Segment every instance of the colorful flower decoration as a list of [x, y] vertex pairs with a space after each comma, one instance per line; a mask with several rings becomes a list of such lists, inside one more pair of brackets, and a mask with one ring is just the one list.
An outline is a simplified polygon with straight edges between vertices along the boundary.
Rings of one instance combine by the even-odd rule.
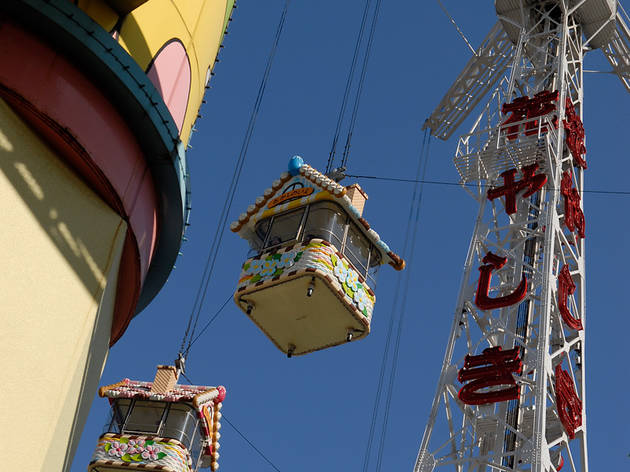
[[158, 459], [158, 455], [160, 452], [159, 446], [155, 445], [150, 445], [148, 446], [147, 446], [145, 451], [143, 451], [141, 455], [143, 459], [151, 461], [156, 460]]
[[264, 262], [258, 259], [253, 259], [249, 264], [249, 268], [245, 271], [249, 274], [255, 274], [259, 273], [262, 268], [263, 263]]
[[348, 270], [347, 266], [345, 266], [341, 258], [336, 258], [333, 272], [341, 284], [342, 284], [346, 281], [348, 274]]
[[300, 260], [304, 253], [304, 250], [294, 250], [290, 252], [276, 253], [263, 255], [260, 259], [250, 259], [243, 264], [241, 276], [239, 282], [239, 287], [257, 283], [262, 280], [282, 275], [285, 270], [295, 265]]
[[127, 453], [131, 455], [144, 452], [145, 448], [145, 440], [143, 439], [131, 439], [128, 444], [129, 448], [128, 447]]
[[314, 267], [328, 274], [332, 274], [338, 281], [346, 297], [346, 303], [353, 303], [364, 316], [369, 317], [368, 311], [374, 304], [374, 296], [367, 292], [367, 286], [361, 282], [359, 274], [344, 257], [337, 255], [333, 249], [326, 245], [319, 243], [310, 243], [300, 248], [288, 252], [263, 255], [261, 259], [251, 259], [243, 265], [243, 274], [239, 282], [240, 287], [254, 284], [262, 280], [282, 275], [289, 268], [295, 266], [301, 260], [306, 252], [310, 255], [306, 267]]
[[356, 291], [354, 295], [354, 300], [358, 308], [363, 314], [367, 316], [367, 312], [366, 308], [372, 303], [364, 289], [359, 289], [361, 290]]
[[273, 259], [267, 259], [263, 261], [262, 262], [262, 268], [260, 269], [260, 273], [261, 277], [267, 277], [273, 275], [276, 269], [276, 263], [277, 261]]
[[103, 447], [105, 453], [110, 456], [118, 458], [124, 462], [131, 463], [146, 462], [160, 460], [167, 456], [166, 452], [161, 452], [160, 448], [156, 442], [152, 440], [136, 439], [130, 439], [122, 437], [117, 441], [107, 441]]
[[108, 451], [107, 451], [109, 455], [116, 457], [121, 457], [125, 454], [128, 447], [128, 445], [124, 443], [121, 443], [117, 441], [113, 442], [111, 445]]
[[354, 292], [358, 291], [359, 278], [358, 273], [354, 270], [352, 268], [348, 268], [348, 272], [347, 277], [345, 282], [348, 287], [349, 288]]
[[289, 252], [281, 255], [280, 261], [279, 263], [279, 267], [286, 268], [288, 268], [294, 265], [295, 253], [296, 252]]

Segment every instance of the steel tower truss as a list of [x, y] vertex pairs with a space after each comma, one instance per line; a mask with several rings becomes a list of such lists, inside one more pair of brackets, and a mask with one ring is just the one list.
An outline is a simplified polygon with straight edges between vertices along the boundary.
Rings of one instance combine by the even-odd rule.
[[[454, 160], [464, 189], [480, 203], [439, 382], [413, 472], [430, 472], [434, 470], [477, 471], [588, 471], [585, 405], [585, 305], [584, 218], [581, 199], [586, 164], [582, 121], [584, 32], [575, 11], [563, 1], [520, 2], [520, 20], [500, 18], [521, 31], [513, 48], [511, 65], [499, 80], [483, 79], [498, 84], [470, 133], [460, 138]], [[431, 129], [445, 133], [437, 122]], [[437, 109], [434, 118], [446, 111]], [[493, 30], [494, 38], [504, 38]]]

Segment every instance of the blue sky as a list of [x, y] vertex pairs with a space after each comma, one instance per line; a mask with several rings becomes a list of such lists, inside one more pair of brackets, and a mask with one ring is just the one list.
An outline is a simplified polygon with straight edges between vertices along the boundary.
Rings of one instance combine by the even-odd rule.
[[[195, 384], [225, 385], [228, 392], [222, 413], [282, 471], [358, 470], [362, 468], [388, 323], [391, 317], [396, 280], [403, 275], [383, 266], [376, 287], [377, 300], [370, 336], [362, 341], [288, 360], [231, 302], [194, 346], [188, 360], [188, 375]], [[125, 378], [152, 380], [157, 364], [171, 363], [181, 342], [256, 94], [284, 0], [240, 0], [215, 72], [188, 156], [192, 179], [192, 223], [175, 270], [161, 293], [131, 324], [126, 334], [112, 349], [100, 384], [110, 384]], [[325, 167], [363, 7], [364, 0], [293, 0], [231, 213], [231, 222], [285, 170], [289, 157], [299, 153], [307, 163], [323, 171]], [[403, 0], [383, 3], [349, 162], [350, 174], [409, 178], [415, 172], [422, 138], [420, 127], [469, 58], [470, 52], [435, 1]], [[425, 185], [415, 257], [407, 262], [411, 280], [388, 427], [384, 442], [382, 471], [411, 470], [434, 395], [476, 211], [476, 203], [458, 186]], [[627, 269], [630, 247], [629, 195], [590, 194], [583, 197], [587, 228], [587, 341], [585, 350], [589, 463], [596, 470], [626, 470], [630, 464], [630, 408], [626, 397], [630, 386], [623, 333], [630, 315], [625, 298], [630, 280]], [[585, 122], [589, 168], [584, 176], [586, 190], [629, 190], [630, 154], [623, 142], [627, 132], [630, 97], [614, 75], [589, 73], [585, 79]], [[411, 184], [367, 180], [359, 181], [370, 196], [363, 215], [394, 251], [402, 251], [412, 192]], [[247, 251], [246, 242], [229, 232], [225, 234], [200, 323], [204, 325], [233, 291]], [[452, 0], [443, 2], [475, 47], [496, 21], [493, 2], [459, 2]], [[219, 462], [223, 471], [274, 470], [224, 421]], [[465, 123], [448, 143], [433, 139], [426, 179], [453, 182], [459, 179], [452, 162], [457, 136], [467, 132], [471, 123]], [[107, 416], [107, 401], [96, 397], [71, 470], [84, 471]], [[609, 70], [600, 51], [587, 54], [587, 69]], [[374, 440], [369, 470], [374, 470], [380, 432]]]

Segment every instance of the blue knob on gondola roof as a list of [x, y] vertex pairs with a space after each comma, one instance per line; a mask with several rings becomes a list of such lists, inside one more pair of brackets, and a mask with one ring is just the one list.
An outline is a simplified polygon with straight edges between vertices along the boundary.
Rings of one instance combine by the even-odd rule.
[[289, 173], [294, 176], [298, 175], [299, 173], [300, 168], [304, 165], [304, 161], [302, 157], [298, 155], [294, 155], [289, 161], [288, 168]]

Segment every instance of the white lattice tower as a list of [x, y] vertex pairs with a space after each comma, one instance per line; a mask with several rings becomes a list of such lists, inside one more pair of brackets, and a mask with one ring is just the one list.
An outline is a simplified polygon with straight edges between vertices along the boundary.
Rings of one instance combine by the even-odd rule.
[[[581, 200], [585, 170], [582, 121], [583, 90], [582, 86], [583, 56], [587, 44], [604, 40], [601, 35], [610, 23], [588, 24], [583, 9], [589, 2], [496, 0], [496, 8], [502, 23], [494, 28], [472, 62], [492, 70], [486, 58], [493, 56], [500, 77], [479, 73], [479, 68], [467, 67], [448, 93], [461, 88], [475, 79], [485, 82], [477, 87], [497, 86], [470, 133], [459, 139], [455, 161], [464, 189], [480, 203], [439, 382], [414, 469], [418, 472], [438, 470], [473, 471], [588, 471], [585, 406], [585, 291], [584, 224]], [[439, 106], [428, 122], [433, 134], [447, 138], [452, 131], [448, 106]], [[447, 95], [442, 103], [454, 103], [461, 98]], [[508, 76], [504, 73], [508, 68], [504, 57], [512, 55]], [[505, 46], [508, 36], [514, 41], [511, 49]]]

